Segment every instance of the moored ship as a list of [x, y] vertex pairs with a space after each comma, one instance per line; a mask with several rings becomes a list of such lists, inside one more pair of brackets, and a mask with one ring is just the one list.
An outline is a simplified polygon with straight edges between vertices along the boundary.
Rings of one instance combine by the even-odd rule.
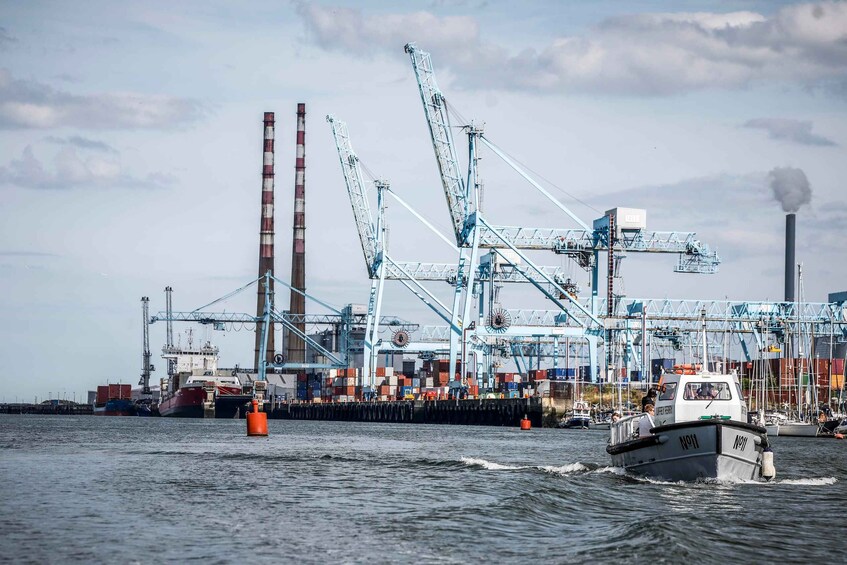
[[252, 392], [244, 389], [236, 375], [220, 375], [217, 365], [219, 349], [207, 341], [201, 346], [195, 346], [193, 342], [193, 334], [189, 332], [186, 346], [176, 345], [164, 345], [162, 357], [167, 360], [171, 368], [169, 378], [161, 380], [161, 399], [159, 405], [159, 414], [164, 417], [213, 418], [233, 418], [238, 416], [243, 406], [252, 399]]
[[131, 385], [127, 384], [109, 384], [107, 385], [101, 385], [97, 387], [96, 399], [93, 408], [93, 415], [122, 416], [129, 416], [135, 414], [135, 406], [131, 397]]

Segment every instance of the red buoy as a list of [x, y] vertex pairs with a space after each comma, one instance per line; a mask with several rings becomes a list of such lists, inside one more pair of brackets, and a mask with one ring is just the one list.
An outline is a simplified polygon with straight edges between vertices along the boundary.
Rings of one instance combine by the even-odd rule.
[[267, 414], [263, 412], [259, 412], [258, 402], [255, 398], [252, 402], [253, 411], [246, 413], [247, 431], [247, 436], [267, 436], [268, 434]]
[[530, 430], [531, 428], [531, 422], [525, 415], [524, 417], [520, 422], [520, 429], [523, 430]]

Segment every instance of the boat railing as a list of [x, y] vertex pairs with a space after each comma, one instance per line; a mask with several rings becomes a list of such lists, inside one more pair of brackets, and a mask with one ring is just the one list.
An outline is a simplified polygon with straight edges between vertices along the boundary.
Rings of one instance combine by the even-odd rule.
[[630, 415], [610, 424], [610, 443], [613, 445], [631, 440], [638, 436], [638, 426], [641, 416], [640, 414]]

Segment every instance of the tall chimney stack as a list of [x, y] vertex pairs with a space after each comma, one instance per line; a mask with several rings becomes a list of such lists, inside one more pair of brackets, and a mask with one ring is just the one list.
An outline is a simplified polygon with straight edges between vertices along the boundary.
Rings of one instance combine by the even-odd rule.
[[[274, 138], [275, 121], [273, 112], [264, 112], [264, 121], [261, 215], [258, 276], [263, 278], [269, 270], [273, 275], [274, 267]], [[265, 297], [266, 292], [264, 280], [260, 280], [258, 285], [257, 308], [257, 318], [264, 316]], [[263, 322], [258, 322], [256, 326], [254, 367], [258, 372]], [[272, 321], [268, 327], [267, 338], [266, 361], [272, 362], [274, 354], [274, 325]], [[267, 290], [270, 294], [273, 302], [273, 278]]]
[[[305, 118], [306, 112], [304, 103], [297, 103], [297, 122], [294, 209], [291, 287], [305, 293], [305, 141]], [[292, 291], [290, 295], [290, 314], [296, 317], [294, 325], [300, 332], [305, 332], [305, 323], [303, 317], [305, 313], [305, 298], [302, 294]], [[305, 362], [305, 343], [303, 339], [289, 332], [287, 359], [292, 362]]]
[[795, 302], [794, 271], [795, 273], [795, 247], [796, 217], [796, 213], [788, 213], [786, 217], [785, 248], [785, 263], [784, 267], [785, 279], [785, 302]]

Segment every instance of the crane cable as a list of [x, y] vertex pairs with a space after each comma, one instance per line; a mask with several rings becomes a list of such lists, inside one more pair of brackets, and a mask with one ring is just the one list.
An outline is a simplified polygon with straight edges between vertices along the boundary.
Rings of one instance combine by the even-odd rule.
[[[554, 183], [525, 164], [520, 160], [497, 144], [486, 137], [487, 141], [523, 168], [545, 182], [550, 186], [575, 201], [598, 213], [602, 214], [603, 212], [562, 188]], [[445, 100], [446, 104], [449, 111], [459, 118], [460, 123], [468, 124], [472, 123], [464, 117], [455, 106]], [[457, 126], [455, 127], [464, 129], [467, 126]]]

